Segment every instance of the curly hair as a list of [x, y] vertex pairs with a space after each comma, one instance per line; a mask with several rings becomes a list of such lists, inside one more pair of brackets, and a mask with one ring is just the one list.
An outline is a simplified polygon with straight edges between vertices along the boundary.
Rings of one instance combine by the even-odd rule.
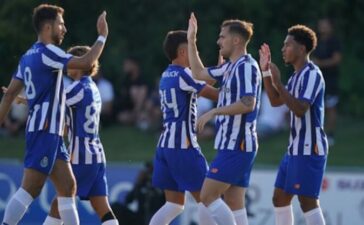
[[293, 26], [288, 29], [288, 35], [289, 35], [293, 36], [294, 40], [299, 43], [305, 46], [306, 48], [306, 52], [309, 53], [310, 53], [316, 48], [317, 44], [317, 37], [315, 32], [307, 26], [298, 24]]

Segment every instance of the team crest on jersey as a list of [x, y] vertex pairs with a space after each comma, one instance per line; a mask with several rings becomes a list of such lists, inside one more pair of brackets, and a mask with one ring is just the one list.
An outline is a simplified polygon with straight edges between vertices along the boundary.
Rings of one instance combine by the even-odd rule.
[[44, 156], [46, 157], [43, 157], [40, 163], [40, 166], [44, 168], [48, 166], [48, 157]]

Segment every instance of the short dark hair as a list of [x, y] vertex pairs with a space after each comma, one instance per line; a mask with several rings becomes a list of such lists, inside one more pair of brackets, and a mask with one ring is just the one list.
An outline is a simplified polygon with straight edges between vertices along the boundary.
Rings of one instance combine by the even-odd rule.
[[[70, 47], [67, 51], [68, 53], [78, 57], [80, 57], [84, 55], [89, 52], [91, 48], [88, 46], [72, 46], [74, 47]], [[92, 66], [90, 70], [88, 71], [84, 71], [84, 73], [88, 73], [86, 74], [93, 76], [97, 74], [99, 69], [99, 63], [97, 60]]]
[[309, 53], [310, 53], [316, 48], [317, 44], [317, 37], [315, 32], [307, 26], [298, 24], [293, 26], [288, 29], [288, 35], [289, 35], [293, 36], [294, 40], [299, 43], [305, 46], [306, 48], [306, 52]]
[[224, 27], [228, 27], [230, 33], [237, 34], [244, 38], [247, 44], [248, 43], [253, 35], [253, 24], [249, 22], [236, 19], [232, 19], [230, 20], [226, 20], [222, 22], [221, 28]]
[[177, 52], [178, 48], [180, 45], [188, 42], [187, 39], [187, 31], [181, 30], [176, 30], [174, 31], [169, 31], [166, 36], [163, 43], [163, 47], [165, 54], [170, 61], [175, 60], [173, 59], [177, 58]]
[[45, 23], [50, 21], [53, 22], [56, 20], [58, 14], [63, 15], [64, 11], [64, 9], [58, 6], [54, 5], [44, 4], [42, 4], [33, 9], [33, 15], [32, 20], [33, 18], [33, 24], [34, 28], [37, 33], [41, 33], [40, 32], [42, 28]]

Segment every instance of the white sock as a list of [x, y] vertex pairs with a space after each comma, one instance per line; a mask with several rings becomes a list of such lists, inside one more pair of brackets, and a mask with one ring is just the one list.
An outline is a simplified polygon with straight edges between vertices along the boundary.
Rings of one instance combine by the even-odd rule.
[[52, 217], [48, 215], [43, 223], [43, 225], [62, 225], [63, 223], [63, 221], [62, 220], [58, 218]]
[[288, 205], [290, 206], [280, 207], [275, 207], [274, 209], [275, 213], [275, 217], [276, 225], [293, 225], [294, 219], [292, 205]]
[[211, 203], [207, 208], [218, 225], [236, 225], [236, 224], [233, 213], [223, 200], [220, 198], [218, 198], [218, 199]]
[[23, 217], [29, 206], [32, 202], [33, 201], [33, 197], [26, 191], [22, 188], [19, 188], [9, 201], [5, 209], [3, 221], [2, 225], [3, 224], [12, 225], [16, 225], [21, 219]]
[[306, 222], [307, 225], [325, 225], [325, 222], [322, 211], [320, 207], [313, 209], [305, 213], [304, 214], [304, 215]]
[[119, 225], [119, 223], [117, 219], [110, 219], [112, 220], [108, 220], [102, 223], [101, 225]]
[[150, 225], [167, 225], [183, 211], [184, 207], [185, 206], [169, 202], [166, 202], [153, 216], [149, 224]]
[[61, 219], [64, 223], [64, 225], [79, 225], [79, 219], [77, 209], [76, 210], [75, 198], [71, 197], [57, 197], [58, 203], [58, 208]]
[[244, 208], [237, 210], [233, 211], [233, 214], [237, 225], [248, 225], [248, 220], [246, 208]]
[[200, 202], [198, 205], [198, 213], [199, 225], [217, 225], [215, 221], [212, 216], [208, 210], [204, 205], [204, 204]]

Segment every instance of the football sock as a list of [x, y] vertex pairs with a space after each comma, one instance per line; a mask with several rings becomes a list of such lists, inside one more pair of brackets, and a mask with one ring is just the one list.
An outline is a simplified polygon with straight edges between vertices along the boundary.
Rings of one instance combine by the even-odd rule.
[[18, 223], [24, 215], [29, 206], [32, 202], [33, 201], [33, 197], [26, 191], [22, 188], [19, 188], [15, 194], [12, 197], [8, 203], [5, 209], [3, 221], [2, 225], [3, 224], [10, 225], [14, 225], [18, 224]]
[[274, 207], [276, 225], [293, 225], [294, 219], [292, 205], [288, 205], [290, 206], [278, 207]]
[[233, 211], [233, 214], [237, 225], [248, 225], [248, 220], [246, 208], [244, 208], [237, 210]]
[[153, 216], [149, 224], [150, 225], [167, 225], [176, 217], [183, 211], [184, 207], [185, 206], [169, 202], [166, 202]]
[[304, 215], [306, 222], [307, 225], [325, 225], [325, 222], [322, 211], [320, 207], [313, 209], [305, 213], [304, 214]]
[[207, 207], [212, 216], [216, 222], [217, 224], [222, 225], [236, 225], [236, 224], [233, 213], [223, 200], [220, 198], [219, 198], [213, 202]]
[[79, 219], [77, 209], [76, 210], [75, 198], [71, 197], [59, 197], [57, 198], [58, 202], [58, 208], [60, 216], [65, 225], [79, 225]]

